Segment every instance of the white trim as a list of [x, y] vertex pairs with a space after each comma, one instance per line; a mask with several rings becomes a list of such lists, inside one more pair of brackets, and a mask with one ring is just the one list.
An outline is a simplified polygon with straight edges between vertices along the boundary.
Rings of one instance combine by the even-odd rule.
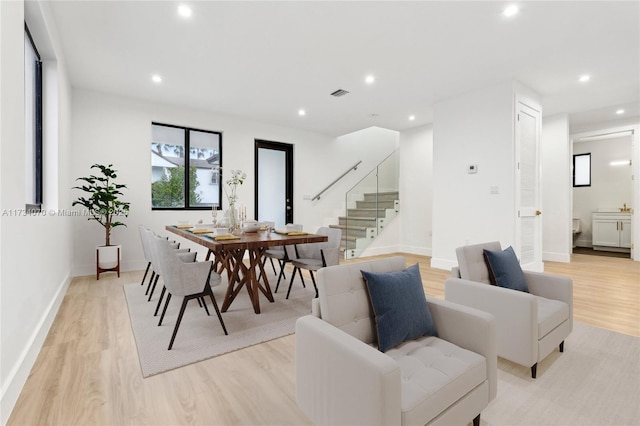
[[431, 257], [432, 255], [432, 249], [427, 247], [421, 247], [404, 245], [400, 245], [399, 248], [399, 252], [404, 253], [424, 256]]
[[543, 252], [543, 261], [558, 262], [566, 263], [570, 263], [571, 258], [570, 254], [551, 252]]
[[8, 375], [1, 392], [0, 409], [0, 424], [6, 424], [39, 354], [41, 349], [66, 293], [71, 280], [71, 276], [67, 274], [40, 320], [18, 360]]

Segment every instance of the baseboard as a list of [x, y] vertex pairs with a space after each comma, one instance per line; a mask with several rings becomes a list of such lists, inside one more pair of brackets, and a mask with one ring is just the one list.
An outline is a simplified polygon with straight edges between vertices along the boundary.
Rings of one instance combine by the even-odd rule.
[[6, 424], [35, 362], [57, 313], [71, 281], [71, 276], [67, 275], [59, 287], [58, 290], [40, 320], [28, 343], [20, 357], [21, 361], [16, 365], [8, 375], [0, 398], [0, 424]]
[[402, 253], [412, 254], [417, 255], [431, 257], [432, 255], [432, 249], [430, 248], [411, 246], [401, 245], [398, 250]]
[[557, 262], [566, 263], [570, 263], [570, 254], [561, 253], [547, 252], [543, 252], [543, 261]]

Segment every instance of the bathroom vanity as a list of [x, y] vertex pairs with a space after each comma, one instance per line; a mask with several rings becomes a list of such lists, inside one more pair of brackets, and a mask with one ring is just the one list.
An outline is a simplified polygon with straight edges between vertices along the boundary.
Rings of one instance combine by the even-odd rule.
[[592, 244], [594, 250], [629, 252], [631, 247], [631, 212], [603, 212], [599, 211], [592, 214]]

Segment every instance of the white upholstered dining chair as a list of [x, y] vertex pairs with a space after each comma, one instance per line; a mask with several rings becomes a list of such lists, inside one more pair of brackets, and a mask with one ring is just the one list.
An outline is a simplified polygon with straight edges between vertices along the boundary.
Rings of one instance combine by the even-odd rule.
[[327, 242], [315, 243], [311, 243], [295, 245], [296, 258], [290, 261], [294, 267], [286, 297], [288, 300], [297, 271], [304, 287], [304, 279], [302, 275], [302, 269], [308, 270], [310, 274], [316, 293], [316, 297], [318, 297], [318, 290], [313, 272], [325, 267], [338, 265], [340, 256], [341, 229], [337, 228], [322, 227], [315, 233], [319, 235], [324, 235], [328, 237]]
[[201, 299], [207, 314], [209, 314], [206, 304], [206, 295], [210, 298], [215, 310], [224, 333], [228, 334], [214, 295], [210, 285], [210, 278], [212, 271], [213, 262], [209, 261], [201, 262], [183, 262], [170, 246], [168, 241], [154, 235], [150, 239], [150, 246], [156, 257], [158, 265], [168, 292], [167, 299], [161, 317], [161, 322], [172, 295], [184, 298], [181, 307], [168, 348], [172, 348], [188, 302], [192, 299]]

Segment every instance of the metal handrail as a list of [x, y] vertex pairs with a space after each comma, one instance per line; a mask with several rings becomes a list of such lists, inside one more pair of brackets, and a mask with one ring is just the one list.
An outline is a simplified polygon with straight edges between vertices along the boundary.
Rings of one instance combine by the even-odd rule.
[[318, 199], [320, 199], [320, 196], [349, 173], [349, 172], [357, 170], [357, 168], [362, 162], [362, 160], [361, 160], [351, 167], [340, 176], [331, 183], [325, 188], [312, 198], [312, 202]]

